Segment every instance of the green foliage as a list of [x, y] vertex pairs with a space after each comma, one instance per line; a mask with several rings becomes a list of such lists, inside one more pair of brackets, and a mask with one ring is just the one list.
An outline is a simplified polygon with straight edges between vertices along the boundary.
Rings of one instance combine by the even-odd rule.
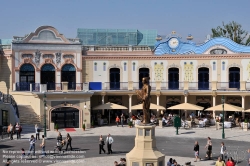
[[85, 129], [85, 123], [83, 123], [82, 128]]
[[244, 119], [246, 120], [243, 122], [248, 123], [248, 119]]
[[94, 126], [94, 121], [92, 121], [91, 126]]
[[57, 125], [56, 123], [54, 128], [58, 130], [58, 123]]
[[250, 45], [250, 36], [248, 32], [244, 30], [243, 30], [241, 25], [234, 21], [233, 21], [226, 24], [225, 25], [223, 21], [222, 24], [222, 26], [218, 26], [217, 28], [213, 28], [211, 29], [212, 33], [212, 37], [224, 37], [229, 38], [235, 42], [239, 44], [248, 45]]
[[130, 126], [132, 126], [132, 122], [130, 120], [128, 124]]

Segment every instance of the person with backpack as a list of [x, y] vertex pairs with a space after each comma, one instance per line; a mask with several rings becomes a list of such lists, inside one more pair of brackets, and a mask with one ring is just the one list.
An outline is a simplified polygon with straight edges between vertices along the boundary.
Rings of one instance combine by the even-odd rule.
[[36, 140], [40, 140], [40, 135], [39, 137], [40, 133], [40, 129], [36, 123], [35, 125], [35, 130], [36, 136]]
[[66, 142], [67, 140], [66, 151], [67, 151], [69, 145], [72, 152], [72, 146], [71, 145], [72, 139], [70, 135], [68, 134], [70, 133], [67, 133]]

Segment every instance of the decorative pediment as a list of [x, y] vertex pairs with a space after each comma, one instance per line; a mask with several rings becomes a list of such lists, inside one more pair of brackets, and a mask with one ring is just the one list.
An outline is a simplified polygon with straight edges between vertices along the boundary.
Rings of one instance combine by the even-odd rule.
[[62, 56], [64, 57], [62, 58], [67, 59], [74, 59], [74, 55], [68, 54], [66, 54]]
[[179, 68], [179, 66], [174, 63], [170, 65], [169, 64], [168, 68]]
[[33, 58], [33, 54], [22, 54], [22, 58]]
[[234, 67], [238, 67], [238, 68], [242, 67], [238, 64], [234, 63], [232, 64], [231, 64], [227, 67], [229, 68]]
[[43, 58], [48, 59], [53, 59], [54, 57], [54, 55], [52, 54], [43, 54]]
[[144, 63], [145, 64], [143, 64], [137, 67], [140, 68], [150, 68], [150, 66], [149, 66]]
[[120, 68], [120, 69], [122, 68], [118, 65], [114, 64], [110, 66], [109, 65], [109, 69], [114, 68]]
[[209, 68], [210, 66], [205, 64], [204, 62], [203, 64], [196, 66], [199, 68], [204, 68], [202, 67], [206, 68]]
[[54, 27], [50, 26], [42, 26], [38, 28], [37, 28], [35, 32], [30, 33], [23, 41], [23, 42], [32, 43], [72, 43], [69, 40], [64, 37], [64, 35], [60, 34]]

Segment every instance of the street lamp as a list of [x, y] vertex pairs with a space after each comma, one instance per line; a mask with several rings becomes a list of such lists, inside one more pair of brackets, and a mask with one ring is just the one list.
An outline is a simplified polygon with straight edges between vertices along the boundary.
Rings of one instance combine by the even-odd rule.
[[44, 137], [46, 137], [46, 113], [47, 109], [46, 100], [46, 94], [44, 91]]
[[222, 119], [223, 118], [222, 124], [223, 122], [222, 127], [223, 125], [222, 135], [222, 139], [225, 139], [224, 124], [225, 119], [224, 114], [224, 101], [225, 103], [224, 94], [221, 99], [222, 105], [223, 115]]

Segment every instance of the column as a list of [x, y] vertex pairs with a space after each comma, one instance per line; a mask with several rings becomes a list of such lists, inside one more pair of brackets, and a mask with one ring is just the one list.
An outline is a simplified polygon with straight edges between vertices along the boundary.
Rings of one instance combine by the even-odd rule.
[[[157, 105], [159, 105], [159, 100], [160, 96], [161, 95], [157, 94]], [[161, 116], [160, 115], [160, 112], [158, 108], [157, 110], [157, 117]]]
[[[245, 96], [242, 96], [242, 105], [243, 111], [245, 111]], [[243, 120], [245, 117], [245, 112], [243, 112], [242, 113]]]
[[[102, 104], [104, 104], [104, 99], [105, 95], [102, 95]], [[102, 115], [104, 115], [104, 110], [102, 110]]]
[[132, 109], [131, 111], [132, 103], [132, 96], [134, 95], [130, 94], [129, 95], [129, 116], [132, 116]]
[[[188, 95], [183, 96], [185, 97], [184, 100], [185, 103], [187, 103], [187, 97]], [[183, 110], [185, 111], [185, 119], [186, 119], [188, 115], [187, 114], [187, 110]]]
[[[216, 96], [213, 96], [213, 107], [216, 106]], [[213, 110], [213, 117], [215, 120], [215, 110]]]

